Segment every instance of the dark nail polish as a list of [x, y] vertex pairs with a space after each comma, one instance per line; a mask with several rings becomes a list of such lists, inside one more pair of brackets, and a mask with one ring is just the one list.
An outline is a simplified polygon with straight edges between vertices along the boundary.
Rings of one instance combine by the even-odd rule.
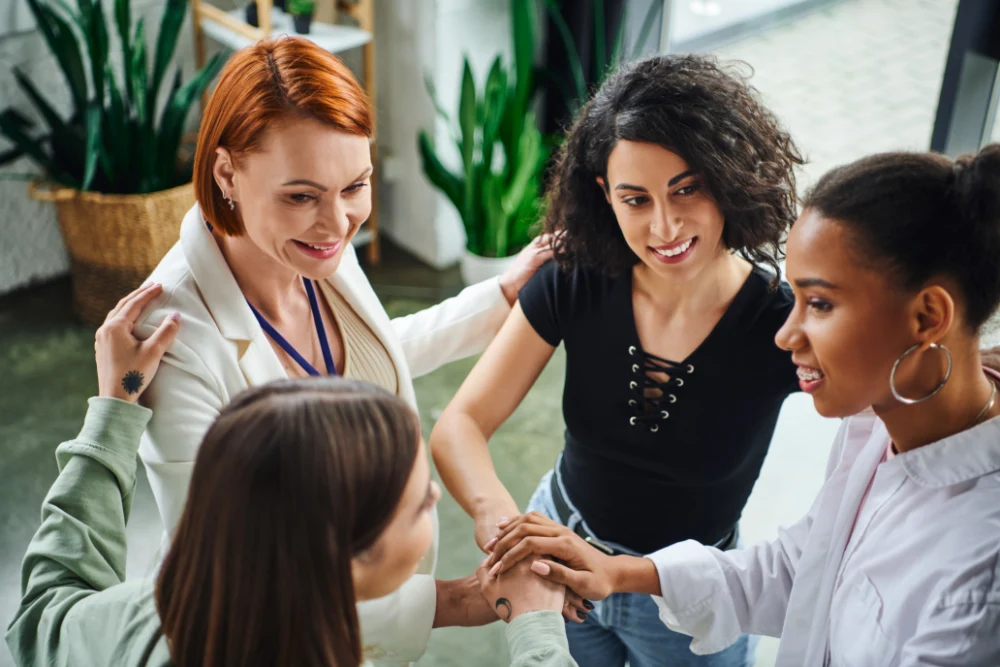
[[588, 611], [592, 611], [594, 608], [594, 604], [588, 600], [583, 600], [583, 605]]
[[581, 621], [586, 620], [586, 616], [584, 612], [577, 610], [576, 614], [577, 616]]

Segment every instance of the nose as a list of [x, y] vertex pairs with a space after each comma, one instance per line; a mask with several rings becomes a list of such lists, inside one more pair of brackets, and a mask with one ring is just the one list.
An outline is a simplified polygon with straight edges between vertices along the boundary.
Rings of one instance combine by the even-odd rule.
[[652, 224], [652, 233], [663, 240], [669, 242], [677, 239], [681, 232], [684, 222], [677, 207], [672, 207], [667, 203], [663, 203], [655, 208]]
[[775, 343], [781, 349], [786, 351], [793, 352], [802, 348], [806, 344], [807, 340], [801, 326], [801, 316], [798, 304], [796, 303], [785, 322], [775, 335]]
[[349, 234], [352, 224], [352, 216], [348, 206], [338, 197], [331, 197], [329, 205], [322, 207], [317, 222], [317, 226], [325, 230], [329, 231], [331, 236], [338, 238], [344, 238]]

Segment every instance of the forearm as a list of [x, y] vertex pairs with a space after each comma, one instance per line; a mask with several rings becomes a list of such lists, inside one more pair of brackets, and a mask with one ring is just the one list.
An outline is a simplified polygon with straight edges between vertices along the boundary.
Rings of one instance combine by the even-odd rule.
[[614, 592], [656, 595], [661, 595], [660, 578], [655, 563], [648, 558], [620, 555], [610, 558], [611, 568], [612, 585]]
[[482, 623], [471, 621], [474, 615], [473, 608], [478, 604], [479, 608], [484, 604], [480, 584], [474, 575], [461, 579], [448, 581], [442, 580], [435, 580], [437, 597], [432, 628], [479, 625]]
[[497, 475], [488, 447], [488, 436], [471, 416], [458, 410], [446, 410], [432, 432], [430, 446], [434, 460], [444, 485], [464, 510], [475, 519], [488, 516], [499, 516], [505, 512], [510, 517], [520, 512], [516, 503]]

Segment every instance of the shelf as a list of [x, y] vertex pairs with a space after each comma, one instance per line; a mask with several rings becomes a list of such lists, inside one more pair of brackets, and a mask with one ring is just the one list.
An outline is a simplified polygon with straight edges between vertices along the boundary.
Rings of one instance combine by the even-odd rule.
[[[291, 15], [277, 9], [272, 9], [271, 16], [272, 24], [271, 35], [295, 35], [307, 38], [331, 53], [338, 53], [362, 46], [372, 41], [372, 33], [354, 27], [313, 22], [309, 34], [303, 35], [295, 32]], [[233, 50], [238, 50], [256, 43], [256, 41], [209, 17], [201, 17], [201, 27], [205, 34], [217, 42]], [[245, 22], [245, 11], [243, 7], [226, 13], [238, 22]]]

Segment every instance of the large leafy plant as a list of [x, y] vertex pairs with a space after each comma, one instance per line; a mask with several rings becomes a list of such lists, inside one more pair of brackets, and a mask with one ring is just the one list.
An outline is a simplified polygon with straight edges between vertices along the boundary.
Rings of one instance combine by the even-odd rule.
[[69, 118], [63, 118], [23, 72], [14, 67], [15, 78], [42, 120], [45, 129], [39, 134], [32, 121], [11, 107], [0, 112], [0, 132], [13, 142], [15, 148], [0, 157], [0, 165], [25, 154], [41, 167], [47, 178], [69, 187], [108, 193], [150, 193], [174, 187], [191, 179], [191, 164], [180, 160], [179, 153], [185, 122], [191, 107], [220, 70], [226, 58], [218, 53], [184, 85], [178, 68], [167, 90], [162, 112], [157, 119], [161, 93], [186, 12], [187, 0], [166, 0], [150, 71], [144, 20], [140, 20], [132, 30], [129, 0], [114, 0], [114, 22], [121, 44], [121, 63], [116, 72], [109, 50], [109, 29], [99, 0], [78, 0], [74, 10], [63, 0], [27, 0], [41, 33], [67, 81], [72, 104]]
[[450, 126], [451, 136], [461, 158], [460, 168], [454, 171], [445, 166], [438, 154], [431, 136], [425, 131], [420, 132], [418, 141], [424, 171], [430, 181], [444, 193], [460, 214], [467, 236], [467, 249], [474, 254], [487, 257], [504, 257], [514, 254], [530, 242], [532, 228], [540, 216], [542, 177], [549, 153], [530, 105], [533, 94], [535, 22], [533, 0], [511, 0], [514, 61], [512, 69], [508, 69], [499, 56], [494, 60], [482, 88], [477, 88], [467, 57], [464, 62], [462, 82], [456, 119], [452, 120], [436, 99], [433, 84], [428, 81], [428, 88], [438, 112]]

